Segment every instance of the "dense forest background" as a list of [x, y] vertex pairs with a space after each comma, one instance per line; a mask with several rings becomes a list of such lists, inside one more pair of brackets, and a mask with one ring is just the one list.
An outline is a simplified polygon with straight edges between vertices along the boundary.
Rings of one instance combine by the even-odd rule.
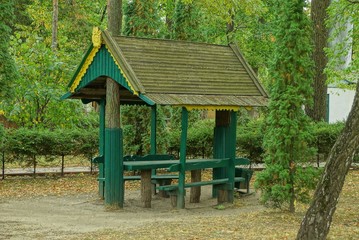
[[[66, 86], [90, 43], [92, 28], [97, 25], [105, 29], [107, 24], [106, 11], [106, 0], [95, 1], [83, 0], [55, 0], [51, 1], [39, 0], [19, 0], [9, 1], [1, 0], [0, 27], [2, 33], [0, 37], [1, 49], [0, 82], [1, 86], [0, 115], [14, 126], [32, 129], [55, 129], [96, 128], [98, 124], [97, 113], [89, 106], [85, 106], [79, 101], [59, 101], [60, 97], [67, 91]], [[243, 1], [229, 0], [214, 1], [204, 0], [193, 1], [189, 0], [123, 0], [123, 35], [143, 37], [175, 39], [220, 44], [237, 43], [248, 61], [268, 90], [274, 85], [271, 69], [277, 43], [276, 32], [278, 1], [272, 0], [247, 0]], [[312, 20], [314, 7], [325, 8], [327, 15], [323, 18], [330, 34], [328, 42], [340, 42], [334, 45], [326, 44], [322, 48], [326, 50], [329, 63], [325, 71], [328, 82], [339, 82], [344, 79], [355, 80], [358, 75], [358, 28], [358, 4], [345, 0], [339, 0], [325, 6], [311, 6], [309, 1], [303, 8], [309, 23], [300, 31], [305, 31], [309, 37], [316, 32]], [[122, 106], [122, 122], [125, 133], [129, 136], [127, 143], [129, 152], [143, 154], [149, 147], [148, 125], [149, 109], [142, 107], [134, 107]], [[159, 135], [164, 134], [171, 129], [175, 134], [180, 119], [178, 109], [166, 108], [159, 108]], [[251, 116], [244, 108], [239, 114], [240, 118], [239, 124], [250, 123]], [[206, 114], [200, 112], [193, 112], [190, 117], [192, 122], [203, 120]], [[351, 61], [347, 67], [338, 67], [347, 57], [349, 50]], [[167, 148], [170, 140], [164, 137], [159, 140]], [[266, 110], [259, 110], [257, 116], [266, 116]], [[343, 31], [348, 25], [353, 26], [346, 33], [343, 38]], [[314, 38], [308, 44], [314, 49]], [[310, 105], [312, 101], [310, 100], [304, 103]], [[310, 73], [307, 78], [312, 78]]]

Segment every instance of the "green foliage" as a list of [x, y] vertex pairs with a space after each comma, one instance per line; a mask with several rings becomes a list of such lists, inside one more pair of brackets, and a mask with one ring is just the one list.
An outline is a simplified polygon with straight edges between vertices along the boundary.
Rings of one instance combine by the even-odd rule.
[[26, 12], [18, 3], [26, 0], [18, 0], [16, 6], [21, 13], [26, 19], [22, 18], [16, 21], [16, 30], [11, 38], [11, 52], [14, 58], [21, 77], [13, 78], [12, 82], [16, 87], [8, 98], [0, 102], [0, 106], [4, 111], [7, 118], [22, 127], [44, 127], [49, 128], [85, 126], [94, 126], [97, 122], [93, 117], [89, 118], [82, 105], [79, 101], [59, 101], [65, 91], [64, 87], [70, 78], [82, 54], [88, 44], [84, 39], [88, 38], [93, 24], [97, 24], [94, 18], [101, 19], [92, 12], [99, 10], [102, 1], [91, 4], [87, 1], [71, 1], [67, 4], [59, 3], [60, 12], [59, 25], [58, 51], [51, 50], [51, 32], [52, 6], [51, 1], [45, 1], [35, 0], [26, 7]]
[[14, 14], [13, 3], [12, 1], [2, 1], [0, 5], [0, 65], [0, 111], [1, 109], [1, 105], [3, 98], [11, 96], [11, 82], [18, 78], [18, 74], [14, 62], [14, 61], [9, 52], [9, 46], [11, 31], [11, 26], [13, 23], [13, 18]]
[[[337, 1], [332, 1], [329, 7], [328, 12], [329, 17], [327, 23], [328, 28], [331, 30], [330, 33], [329, 46], [326, 50], [328, 57], [328, 62], [325, 73], [327, 74], [329, 84], [330, 83], [334, 83], [343, 87], [348, 87], [348, 85], [339, 85], [344, 79], [353, 82], [357, 82], [359, 73], [359, 59], [358, 55], [359, 47], [359, 43], [355, 40], [359, 39], [359, 30], [357, 26], [359, 25], [359, 4], [344, 0], [339, 0]], [[350, 59], [350, 54], [352, 55]]]
[[84, 131], [81, 129], [58, 129], [54, 130], [40, 129], [36, 129], [19, 128], [19, 129], [6, 131], [4, 148], [7, 153], [8, 161], [19, 161], [31, 166], [38, 156], [46, 156], [46, 161], [53, 161], [55, 156], [76, 155], [93, 156], [97, 153], [98, 143], [98, 133], [96, 129], [89, 131]]
[[333, 124], [329, 124], [325, 122], [319, 122], [315, 124], [315, 125], [313, 133], [314, 137], [314, 141], [310, 144], [317, 149], [317, 154], [322, 154], [324, 155], [324, 159], [326, 159], [331, 149], [339, 136], [341, 132], [344, 127], [344, 123], [340, 122]]
[[263, 119], [254, 119], [246, 124], [242, 124], [238, 126], [237, 131], [237, 151], [239, 151], [239, 155], [249, 158], [253, 162], [257, 163], [262, 162], [264, 151], [262, 146], [263, 144]]
[[159, 37], [159, 30], [161, 23], [160, 17], [158, 12], [159, 6], [159, 1], [155, 0], [142, 0], [140, 1], [125, 1], [124, 8], [125, 22], [123, 31], [124, 35], [129, 36]]
[[294, 201], [303, 201], [303, 190], [311, 186], [304, 185], [296, 185], [297, 179], [310, 179], [311, 176], [310, 171], [303, 170], [298, 163], [307, 162], [311, 157], [313, 152], [308, 145], [308, 143], [312, 137], [311, 132], [311, 124], [309, 119], [304, 113], [302, 106], [310, 104], [312, 91], [311, 84], [312, 72], [311, 74], [312, 62], [310, 56], [311, 51], [309, 19], [304, 13], [304, 1], [300, 0], [292, 1], [275, 1], [274, 12], [277, 16], [276, 22], [276, 28], [274, 29], [275, 47], [272, 65], [270, 71], [272, 78], [270, 93], [271, 98], [269, 106], [269, 113], [266, 120], [266, 125], [264, 141], [263, 145], [266, 151], [265, 157], [266, 169], [258, 175], [256, 182], [256, 187], [262, 189], [262, 199], [266, 204], [271, 204], [275, 207], [280, 207], [288, 204], [291, 211], [294, 211]]
[[180, 0], [176, 2], [174, 14], [173, 19], [174, 22], [173, 27], [173, 39], [183, 40], [202, 41], [206, 41], [203, 34], [201, 34], [201, 22], [202, 24], [204, 19], [203, 14], [200, 10], [200, 8], [195, 1], [191, 3], [186, 3]]

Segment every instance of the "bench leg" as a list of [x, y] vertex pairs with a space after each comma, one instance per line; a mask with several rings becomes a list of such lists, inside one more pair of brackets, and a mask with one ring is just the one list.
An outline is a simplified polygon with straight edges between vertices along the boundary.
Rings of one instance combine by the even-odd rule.
[[228, 190], [224, 189], [218, 189], [217, 201], [219, 205], [220, 204], [226, 202], [228, 202]]
[[[167, 185], [171, 185], [172, 179], [166, 179], [164, 180], [159, 180], [158, 182], [160, 186]], [[165, 198], [169, 198], [170, 196], [167, 191], [159, 190], [158, 195], [161, 197]]]
[[152, 194], [151, 185], [152, 187], [151, 180], [151, 170], [142, 170], [141, 173], [141, 197], [142, 203], [144, 208], [151, 208], [151, 202]]
[[[190, 192], [190, 203], [198, 203], [200, 202], [201, 188], [202, 187], [199, 186], [195, 187], [191, 187]], [[194, 182], [200, 182], [201, 180], [201, 169], [197, 169], [199, 170], [192, 170], [191, 173], [191, 181]]]
[[177, 207], [177, 191], [174, 191], [169, 193], [172, 207], [175, 208]]

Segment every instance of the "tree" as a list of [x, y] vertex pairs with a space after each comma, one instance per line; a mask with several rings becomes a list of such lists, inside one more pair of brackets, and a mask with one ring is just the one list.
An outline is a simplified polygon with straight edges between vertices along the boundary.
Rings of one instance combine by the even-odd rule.
[[[12, 23], [12, 36], [3, 46], [9, 46], [8, 50], [14, 59], [20, 77], [12, 79], [12, 83], [17, 87], [12, 89], [12, 94], [2, 100], [1, 107], [4, 111], [4, 115], [19, 126], [32, 127], [65, 128], [80, 126], [86, 126], [96, 124], [93, 118], [89, 118], [81, 103], [77, 101], [59, 101], [65, 91], [64, 86], [75, 70], [79, 59], [88, 46], [88, 42], [84, 41], [88, 36], [91, 29], [90, 25], [95, 24], [92, 18], [96, 18], [97, 4], [91, 4], [86, 1], [69, 1], [68, 5], [60, 4], [61, 16], [59, 21], [60, 33], [57, 37], [57, 52], [52, 51], [52, 13], [53, 7], [52, 2], [35, 0], [30, 5], [28, 0], [15, 0], [16, 14], [20, 18]], [[20, 3], [27, 3], [26, 12]], [[83, 15], [85, 11], [85, 7], [88, 15]]]
[[[359, 83], [358, 78], [359, 62], [357, 56], [357, 52], [359, 45], [356, 41], [352, 41], [349, 47], [347, 40], [335, 45], [328, 49], [329, 61], [329, 65], [327, 69], [328, 76], [331, 81], [347, 79], [357, 81], [356, 89], [356, 93], [351, 111], [347, 119], [344, 129], [334, 145], [327, 159], [327, 163], [318, 185], [317, 185], [312, 202], [303, 219], [297, 235], [297, 239], [326, 239], [329, 232], [333, 216], [336, 210], [336, 206], [347, 174], [355, 153], [359, 148], [359, 135], [357, 134], [359, 130]], [[331, 37], [335, 38], [339, 35], [347, 28], [348, 24], [359, 25], [359, 17], [357, 13], [359, 10], [359, 1], [340, 0], [332, 2], [329, 8], [329, 25], [333, 28]], [[358, 39], [359, 31], [355, 28], [348, 32], [344, 39]], [[346, 62], [345, 60], [348, 55], [348, 49], [353, 49], [353, 56], [352, 61]], [[338, 69], [337, 66], [342, 66], [346, 63], [346, 68], [342, 68]]]
[[328, 57], [328, 64], [325, 71], [328, 77], [328, 83], [334, 84], [341, 87], [347, 87], [343, 84], [343, 80], [346, 80], [350, 82], [354, 82], [358, 81], [359, 71], [359, 58], [356, 57], [359, 50], [359, 42], [355, 40], [359, 38], [359, 17], [358, 13], [359, 9], [359, 5], [358, 1], [342, 0], [332, 0], [328, 12], [329, 17], [328, 22], [328, 28], [330, 28], [329, 46], [326, 50]]
[[56, 51], [57, 49], [57, 44], [58, 26], [58, 0], [53, 0], [53, 9], [52, 26], [52, 41], [51, 45], [52, 49]]
[[312, 55], [314, 62], [314, 72], [313, 87], [314, 91], [313, 98], [313, 107], [306, 106], [306, 113], [315, 121], [321, 121], [325, 120], [326, 114], [327, 92], [326, 75], [324, 71], [328, 61], [325, 51], [328, 41], [328, 30], [324, 22], [327, 20], [327, 14], [326, 12], [331, 0], [311, 0], [311, 15], [313, 30], [313, 36], [314, 50]]
[[2, 104], [3, 98], [11, 96], [10, 92], [11, 88], [10, 87], [11, 83], [18, 78], [18, 75], [14, 60], [13, 59], [9, 52], [9, 45], [11, 33], [11, 27], [13, 23], [13, 18], [14, 14], [13, 3], [12, 1], [5, 1], [0, 4], [0, 33], [1, 31], [0, 40], [0, 87], [1, 85], [0, 92], [0, 107]]
[[329, 231], [338, 200], [347, 174], [353, 160], [354, 155], [359, 146], [359, 137], [358, 133], [359, 129], [359, 82], [356, 88], [356, 93], [353, 105], [345, 126], [340, 137], [338, 138], [329, 155], [324, 171], [314, 194], [313, 200], [302, 221], [301, 226], [298, 232], [297, 239], [325, 239]]
[[281, 1], [276, 0], [272, 10], [277, 17], [274, 23], [273, 41], [275, 41], [275, 49], [273, 55], [273, 61], [270, 68], [271, 81], [269, 111], [266, 121], [267, 127], [264, 138], [265, 157], [266, 169], [257, 175], [256, 187], [262, 190], [262, 202], [280, 208], [287, 205], [291, 213], [295, 211], [295, 201], [309, 201], [309, 189], [315, 187], [315, 181], [316, 171], [310, 167], [302, 168], [311, 155], [311, 150], [307, 144], [311, 137], [310, 130], [310, 120], [304, 113], [302, 106], [310, 103], [310, 98], [312, 93], [310, 84], [312, 63], [310, 56], [311, 46], [310, 47], [309, 20], [304, 11], [305, 1], [301, 0]]

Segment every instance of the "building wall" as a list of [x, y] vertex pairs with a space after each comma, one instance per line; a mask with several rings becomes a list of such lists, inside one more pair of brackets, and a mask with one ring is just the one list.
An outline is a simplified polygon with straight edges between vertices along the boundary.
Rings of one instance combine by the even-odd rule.
[[351, 109], [353, 102], [355, 94], [355, 90], [346, 90], [338, 88], [334, 88], [330, 87], [328, 88], [329, 104], [329, 123], [334, 123], [338, 121], [345, 121], [347, 118]]

